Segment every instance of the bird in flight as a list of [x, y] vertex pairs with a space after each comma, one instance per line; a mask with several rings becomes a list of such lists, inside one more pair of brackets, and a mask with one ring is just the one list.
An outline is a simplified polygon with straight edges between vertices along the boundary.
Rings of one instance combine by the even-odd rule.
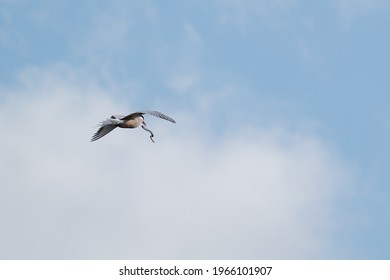
[[123, 128], [137, 128], [140, 124], [143, 129], [147, 131], [151, 134], [150, 137], [151, 141], [154, 143], [153, 139], [154, 135], [152, 131], [146, 128], [146, 124], [144, 120], [144, 114], [147, 114], [164, 119], [173, 123], [177, 123], [173, 119], [157, 111], [144, 111], [140, 112], [136, 112], [128, 115], [127, 116], [123, 115], [112, 115], [111, 117], [100, 123], [100, 127], [96, 133], [92, 136], [91, 141], [92, 142], [97, 140], [104, 136], [110, 132], [114, 129], [118, 127]]

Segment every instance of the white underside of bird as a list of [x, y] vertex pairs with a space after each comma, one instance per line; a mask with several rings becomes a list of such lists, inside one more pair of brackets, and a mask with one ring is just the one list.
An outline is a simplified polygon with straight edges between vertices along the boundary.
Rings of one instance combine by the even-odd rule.
[[142, 112], [137, 112], [127, 115], [113, 115], [100, 123], [100, 127], [96, 133], [92, 136], [91, 141], [92, 142], [97, 140], [104, 136], [113, 130], [118, 127], [123, 128], [138, 128], [142, 123], [142, 128], [150, 133], [150, 139], [154, 142], [152, 138], [154, 137], [152, 131], [146, 128], [146, 123], [145, 123], [143, 115], [146, 114], [152, 115], [159, 118], [164, 119], [173, 123], [177, 123], [173, 119], [157, 111], [140, 111]]

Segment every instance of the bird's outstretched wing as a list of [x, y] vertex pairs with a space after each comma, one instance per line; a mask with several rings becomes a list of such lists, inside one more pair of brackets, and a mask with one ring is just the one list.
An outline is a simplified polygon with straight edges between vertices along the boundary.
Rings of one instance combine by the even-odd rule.
[[110, 132], [117, 127], [116, 125], [112, 124], [104, 124], [104, 121], [101, 126], [97, 132], [92, 136], [91, 141], [92, 142], [97, 140], [101, 138]]
[[143, 111], [140, 113], [145, 114], [147, 114], [152, 115], [159, 118], [164, 119], [173, 123], [176, 123], [175, 120], [174, 120], [166, 115], [160, 112], [156, 111]]
[[126, 116], [122, 118], [119, 119], [122, 120], [128, 120], [133, 119], [137, 117], [141, 116], [145, 114], [154, 115], [152, 116], [158, 117], [162, 119], [164, 119], [173, 123], [177, 123], [173, 119], [162, 113], [157, 111], [139, 111], [141, 112], [136, 112]]
[[120, 119], [123, 120], [129, 120], [143, 115], [146, 114], [152, 115], [159, 118], [164, 119], [173, 123], [177, 123], [173, 119], [162, 113], [157, 111], [143, 111], [139, 112], [136, 112], [126, 116]]

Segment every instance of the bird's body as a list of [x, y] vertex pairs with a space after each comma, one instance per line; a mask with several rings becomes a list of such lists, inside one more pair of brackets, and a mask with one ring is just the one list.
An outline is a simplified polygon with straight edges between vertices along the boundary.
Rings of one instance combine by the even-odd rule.
[[141, 116], [139, 117], [135, 117], [137, 118], [127, 120], [122, 122], [123, 123], [118, 124], [118, 127], [125, 128], [136, 128], [141, 124], [144, 122], [144, 118]]
[[91, 137], [91, 142], [95, 141], [99, 139], [107, 134], [117, 127], [124, 128], [138, 128], [142, 123], [142, 128], [147, 131], [151, 133], [150, 139], [154, 142], [152, 138], [154, 136], [152, 132], [145, 128], [146, 124], [143, 115], [146, 114], [152, 115], [169, 121], [175, 123], [173, 119], [157, 111], [143, 111], [141, 112], [136, 112], [129, 115], [113, 115], [109, 118], [101, 122], [99, 130]]

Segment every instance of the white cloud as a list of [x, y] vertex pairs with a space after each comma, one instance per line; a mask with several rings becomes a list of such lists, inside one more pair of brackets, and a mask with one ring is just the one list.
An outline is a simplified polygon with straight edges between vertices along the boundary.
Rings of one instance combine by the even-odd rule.
[[29, 70], [23, 74], [19, 87], [3, 89], [2, 95], [10, 92], [1, 104], [0, 123], [4, 132], [1, 141], [1, 178], [0, 215], [3, 229], [0, 234], [0, 258], [193, 258], [297, 258], [326, 257], [332, 249], [331, 236], [334, 229], [332, 201], [339, 193], [345, 178], [345, 169], [337, 158], [320, 140], [310, 136], [296, 134], [280, 129], [263, 130], [255, 127], [235, 128], [234, 132], [223, 137], [214, 136], [196, 120], [197, 116], [190, 113], [167, 112], [162, 108], [149, 108], [163, 111], [177, 120], [175, 125], [151, 117], [147, 119], [149, 128], [154, 131], [156, 143], [151, 143], [148, 134], [142, 130], [116, 130], [93, 144], [88, 141], [94, 132], [93, 125], [111, 113], [125, 113], [139, 108], [130, 108], [113, 99], [93, 82], [79, 77], [78, 72], [50, 70]]

